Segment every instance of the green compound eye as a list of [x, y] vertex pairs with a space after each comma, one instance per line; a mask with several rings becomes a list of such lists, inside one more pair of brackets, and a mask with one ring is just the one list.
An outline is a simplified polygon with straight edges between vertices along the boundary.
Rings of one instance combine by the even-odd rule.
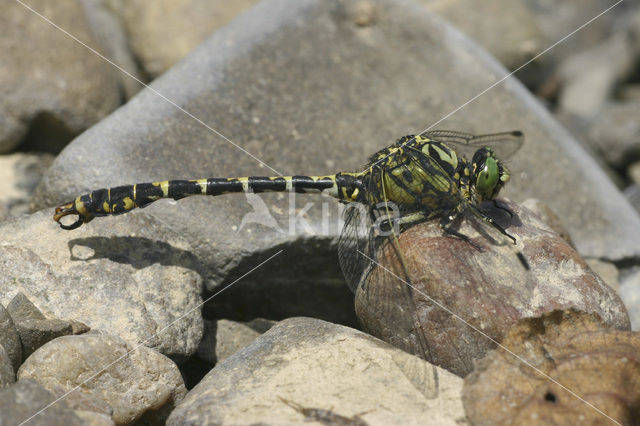
[[500, 177], [500, 173], [497, 160], [490, 156], [486, 158], [484, 166], [478, 173], [476, 180], [476, 188], [484, 200], [488, 200], [493, 198], [496, 186]]

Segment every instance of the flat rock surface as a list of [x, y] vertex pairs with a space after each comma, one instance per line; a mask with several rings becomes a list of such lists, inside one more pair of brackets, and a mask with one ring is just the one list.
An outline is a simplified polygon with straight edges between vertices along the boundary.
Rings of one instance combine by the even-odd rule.
[[[354, 329], [308, 318], [292, 318], [279, 323], [248, 346], [220, 363], [193, 389], [169, 417], [168, 425], [203, 424], [300, 424], [306, 421], [324, 419], [323, 424], [364, 424], [355, 422], [359, 419], [369, 425], [402, 424], [424, 424], [426, 418], [433, 424], [454, 424], [465, 417], [460, 404], [461, 379], [418, 358], [410, 355]], [[315, 409], [310, 417], [301, 412], [302, 408]]]
[[174, 405], [184, 397], [186, 390], [177, 366], [169, 359], [149, 348], [131, 345], [116, 336], [102, 335], [85, 335], [81, 336], [65, 336], [54, 340], [43, 346], [24, 362], [18, 373], [19, 380], [26, 379], [35, 380], [47, 389], [60, 397], [79, 386], [82, 391], [74, 392], [65, 397], [68, 403], [76, 409], [94, 411], [96, 407], [108, 407], [114, 421], [119, 424], [131, 423], [151, 411], [168, 413]]
[[[408, 133], [421, 131], [504, 77], [506, 70], [468, 40], [416, 3], [400, 0], [373, 1], [372, 19], [361, 21], [350, 1], [270, 0], [261, 3], [221, 29], [152, 85], [154, 89], [233, 141], [239, 148], [218, 136], [148, 89], [142, 92], [114, 114], [76, 139], [57, 159], [36, 192], [33, 205], [42, 208], [74, 199], [80, 193], [101, 187], [171, 178], [281, 174], [322, 174], [358, 168], [370, 154]], [[241, 195], [209, 199], [194, 197], [174, 203], [165, 200], [148, 207], [146, 212], [187, 239], [213, 276], [206, 286], [211, 290], [247, 272], [279, 247], [291, 248], [263, 267], [260, 273], [244, 277], [239, 301], [254, 289], [287, 295], [286, 311], [253, 312], [259, 316], [281, 317], [308, 310], [310, 315], [328, 317], [312, 292], [318, 291], [323, 300], [332, 299], [333, 312], [349, 312], [351, 302], [335, 260], [334, 238], [339, 232], [337, 203], [317, 196], [299, 196], [293, 209], [286, 195], [264, 194], [256, 202]], [[614, 259], [640, 255], [640, 220], [636, 212], [578, 144], [517, 81], [508, 79], [436, 126], [481, 134], [521, 128], [528, 140], [511, 161], [512, 179], [504, 193], [518, 201], [533, 196], [546, 201], [563, 219], [581, 255]], [[276, 221], [242, 224], [244, 215], [258, 211]], [[102, 234], [108, 226], [102, 218], [86, 226]], [[112, 224], [135, 221], [129, 214], [113, 219]], [[309, 277], [308, 286], [300, 286], [301, 277]], [[256, 306], [256, 300], [244, 301], [247, 306]]]
[[0, 268], [4, 271], [0, 278], [0, 303], [7, 305], [17, 293], [21, 292], [46, 315], [65, 320], [75, 320], [88, 325], [92, 329], [115, 334], [131, 342], [142, 343], [178, 360], [183, 359], [194, 353], [202, 335], [202, 319], [199, 307], [202, 301], [200, 294], [202, 280], [198, 273], [199, 268], [188, 244], [181, 238], [143, 215], [136, 216], [142, 221], [130, 229], [119, 225], [109, 227], [113, 233], [102, 232], [97, 236], [89, 227], [72, 234], [61, 231], [51, 220], [48, 211], [4, 222], [0, 228]]

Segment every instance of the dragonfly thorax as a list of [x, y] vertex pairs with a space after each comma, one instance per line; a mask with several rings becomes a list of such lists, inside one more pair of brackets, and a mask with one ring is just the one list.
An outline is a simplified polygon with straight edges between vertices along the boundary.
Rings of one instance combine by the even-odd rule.
[[366, 197], [365, 203], [372, 205], [382, 202], [396, 204], [401, 210], [428, 211], [432, 216], [456, 211], [461, 212], [467, 204], [477, 205], [483, 201], [495, 198], [509, 178], [509, 172], [496, 157], [490, 148], [484, 147], [477, 150], [470, 163], [463, 157], [459, 157], [455, 150], [444, 143], [421, 136], [409, 136], [402, 138], [395, 144], [376, 153], [370, 159], [371, 163], [361, 176], [362, 180], [363, 193]]
[[372, 204], [380, 202], [389, 202], [397, 204], [401, 210], [420, 210], [434, 212], [440, 212], [451, 209], [460, 203], [460, 177], [458, 173], [460, 164], [456, 152], [444, 144], [422, 136], [414, 136], [410, 135], [402, 138], [394, 145], [380, 151], [371, 157], [371, 163], [363, 176], [363, 184], [365, 188], [372, 188], [368, 192], [368, 202]]

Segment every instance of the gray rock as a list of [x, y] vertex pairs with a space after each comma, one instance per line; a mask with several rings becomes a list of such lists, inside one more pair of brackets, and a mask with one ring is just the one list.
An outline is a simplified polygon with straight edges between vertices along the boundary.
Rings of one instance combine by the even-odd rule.
[[[178, 368], [172, 361], [153, 350], [142, 346], [134, 346], [115, 336], [86, 334], [82, 336], [65, 336], [50, 342], [41, 348], [25, 361], [18, 372], [18, 379], [33, 379], [55, 394], [61, 395], [73, 390], [78, 386], [82, 387], [82, 396], [76, 399], [70, 395], [65, 399], [77, 409], [95, 411], [96, 405], [111, 407], [113, 411], [112, 418], [117, 424], [130, 423], [140, 418], [149, 411], [161, 412], [166, 415], [171, 408], [184, 397], [186, 391]], [[86, 406], [85, 401], [94, 401]]]
[[624, 194], [629, 202], [636, 210], [636, 211], [640, 212], [640, 184], [634, 184], [624, 189]]
[[12, 361], [9, 356], [7, 352], [1, 344], [0, 347], [0, 389], [4, 388], [15, 382], [15, 373]]
[[421, 0], [428, 10], [442, 16], [467, 35], [487, 50], [509, 69], [515, 69], [540, 52], [545, 48], [545, 39], [531, 11], [522, 1], [500, 0], [494, 0], [479, 2], [472, 0]]
[[612, 96], [616, 86], [623, 78], [629, 75], [634, 65], [634, 47], [630, 44], [627, 32], [620, 31], [601, 43], [587, 50], [577, 52], [565, 59], [559, 67], [558, 74], [559, 83], [562, 87], [558, 95], [558, 112], [585, 120], [591, 120], [597, 117], [607, 109], [607, 102]]
[[[144, 215], [137, 215], [138, 221], [123, 227], [114, 223], [111, 233], [101, 232], [98, 236], [88, 228], [75, 233], [62, 232], [51, 220], [49, 212], [44, 212], [6, 222], [0, 228], [0, 268], [4, 272], [0, 276], [0, 303], [7, 304], [18, 292], [22, 292], [47, 316], [79, 321], [95, 330], [117, 335], [132, 342], [142, 343], [178, 360], [182, 360], [194, 353], [202, 335], [201, 300], [201, 268], [189, 245], [173, 232], [161, 228], [156, 221]], [[82, 331], [72, 323], [76, 333]]]
[[612, 103], [602, 110], [588, 130], [587, 142], [592, 149], [604, 158], [606, 162], [615, 167], [623, 168], [636, 161], [640, 160], [640, 123], [638, 119], [638, 112], [640, 108], [640, 99], [626, 102]]
[[[518, 77], [530, 82], [529, 86], [540, 86], [537, 91], [547, 99], [556, 96], [551, 93], [560, 89], [561, 83], [557, 72], [559, 66], [568, 58], [572, 57], [576, 52], [581, 52], [593, 48], [624, 26], [634, 8], [633, 4], [626, 2], [620, 2], [605, 13], [602, 13], [616, 3], [606, 0], [600, 0], [568, 1], [558, 2], [550, 0], [524, 0], [523, 2], [535, 17], [535, 20], [543, 35], [545, 48], [554, 46], [542, 56], [536, 59], [535, 63], [518, 73]], [[597, 72], [602, 70], [601, 64], [596, 64], [597, 71], [593, 72], [587, 69], [585, 74], [596, 78]], [[580, 76], [576, 76], [579, 84], [583, 87], [586, 80]]]
[[[614, 4], [615, 2], [604, 0], [565, 1], [560, 3], [550, 0], [524, 0], [523, 2], [536, 17], [537, 23], [546, 38], [546, 46], [556, 43], [568, 34], [576, 30]], [[550, 51], [547, 59], [558, 61], [574, 52], [588, 48], [596, 45], [618, 28], [615, 24], [625, 20], [634, 8], [634, 4], [622, 2], [556, 46]]]
[[4, 307], [2, 303], [0, 303], [0, 344], [5, 350], [11, 361], [14, 371], [17, 371], [23, 359], [22, 345], [14, 323], [10, 315]]
[[130, 48], [128, 35], [122, 19], [122, 0], [82, 0], [88, 22], [95, 38], [100, 44], [103, 54], [126, 71], [126, 73], [118, 71], [115, 73], [118, 78], [125, 99], [129, 99], [144, 86], [139, 82], [145, 79]]
[[257, 0], [238, 0], [231, 2], [220, 0], [163, 0], [151, 2], [143, 0], [128, 0], [123, 3], [123, 20], [126, 27], [132, 49], [148, 74], [152, 77], [156, 77], [167, 70], [181, 59], [216, 29], [226, 24], [246, 9], [259, 1]]
[[197, 353], [200, 358], [212, 364], [222, 361], [249, 344], [261, 334], [245, 324], [222, 319], [214, 321], [205, 321], [203, 338], [199, 345]]
[[[30, 147], [48, 151], [59, 151], [70, 139], [102, 118], [119, 105], [120, 97], [115, 70], [97, 56], [17, 2], [4, 2], [1, 7], [0, 25], [3, 29], [3, 36], [0, 42], [3, 59], [0, 65], [0, 92], [4, 94], [0, 106], [0, 152], [7, 152], [21, 142], [29, 131]], [[89, 45], [96, 46], [84, 14], [81, 0], [51, 3], [45, 0], [29, 2], [29, 6]]]
[[28, 421], [29, 425], [48, 426], [81, 426], [86, 424], [66, 405], [65, 400], [58, 400], [54, 395], [32, 380], [21, 380], [11, 386], [0, 391], [0, 425], [17, 425]]
[[[336, 424], [355, 424], [356, 419], [370, 424], [424, 424], [426, 414], [431, 424], [452, 424], [464, 418], [460, 399], [461, 379], [418, 358], [401, 351], [356, 330], [308, 318], [291, 318], [279, 323], [248, 346], [220, 363], [195, 387], [172, 413], [168, 420], [167, 425], [224, 424], [301, 424], [306, 416], [300, 412], [301, 407], [325, 410], [323, 420], [335, 420]], [[353, 423], [337, 423], [339, 416], [350, 419]], [[319, 416], [308, 420], [318, 420]]]
[[[268, 174], [277, 172], [318, 174], [358, 168], [370, 154], [405, 134], [422, 130], [492, 85], [507, 71], [460, 34], [413, 2], [384, 0], [374, 3], [378, 17], [373, 25], [362, 27], [349, 12], [348, 2], [272, 0], [261, 3], [220, 30], [174, 68], [154, 82], [154, 88], [275, 169], [271, 170], [179, 111], [148, 89], [142, 92], [121, 109], [75, 140], [56, 160], [34, 197], [35, 206], [44, 207], [74, 199], [79, 193], [106, 186], [168, 178]], [[195, 254], [210, 271], [209, 290], [215, 290], [247, 272], [282, 246], [284, 252], [219, 297], [225, 318], [236, 319], [226, 312], [239, 312], [238, 306], [264, 309], [252, 315], [272, 317], [302, 313], [347, 323], [352, 301], [342, 282], [335, 252], [339, 210], [336, 202], [312, 195], [296, 197], [298, 210], [288, 208], [287, 195], [265, 194], [258, 197], [284, 233], [255, 223], [240, 228], [244, 214], [255, 213], [243, 195], [207, 199], [195, 196], [174, 204], [166, 200], [147, 207], [146, 212], [191, 242]], [[640, 255], [640, 218], [581, 147], [516, 80], [507, 80], [436, 126], [480, 133], [521, 128], [529, 140], [510, 162], [513, 177], [504, 194], [518, 200], [534, 196], [548, 203], [565, 222], [582, 255], [618, 259]], [[110, 226], [138, 220], [129, 214], [111, 220], [97, 219], [87, 226], [101, 233]], [[296, 227], [289, 220], [289, 209], [304, 216], [310, 228]], [[323, 228], [323, 216], [331, 226]]]
[[54, 158], [51, 154], [37, 153], [15, 153], [1, 156], [0, 157], [0, 203], [6, 206], [8, 216], [17, 216], [29, 212], [29, 199], [33, 191], [41, 179], [44, 172], [51, 164]]
[[7, 311], [11, 316], [22, 344], [23, 357], [26, 359], [37, 349], [46, 343], [58, 337], [74, 333], [71, 322], [53, 318], [52, 319], [46, 318], [38, 308], [22, 293], [18, 293], [10, 302], [7, 307]]

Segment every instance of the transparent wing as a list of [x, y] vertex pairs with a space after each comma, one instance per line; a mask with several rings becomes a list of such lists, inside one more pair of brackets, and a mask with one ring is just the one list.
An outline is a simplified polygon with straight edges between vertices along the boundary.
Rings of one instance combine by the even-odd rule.
[[421, 136], [449, 144], [469, 159], [472, 158], [474, 152], [479, 148], [486, 146], [491, 147], [496, 153], [497, 157], [503, 160], [507, 159], [514, 155], [524, 143], [524, 135], [521, 131], [517, 130], [506, 132], [482, 135], [475, 135], [461, 132], [445, 130], [436, 130], [422, 133]]
[[[400, 328], [413, 331], [417, 340], [416, 352], [425, 359], [430, 359], [424, 333], [417, 314], [415, 297], [404, 261], [404, 257], [396, 243], [401, 231], [389, 222], [386, 229], [377, 222], [385, 218], [395, 208], [382, 202], [386, 197], [373, 182], [380, 182], [388, 171], [388, 167], [371, 166], [371, 179], [365, 180], [363, 189], [369, 195], [367, 199], [373, 205], [366, 205], [353, 203], [348, 205], [344, 215], [345, 222], [338, 244], [339, 261], [344, 275], [349, 287], [354, 293], [362, 291], [360, 299], [364, 298], [386, 312], [391, 312], [393, 316], [391, 320], [398, 324], [403, 324]], [[392, 216], [401, 223], [407, 212], [397, 211], [401, 216]], [[410, 173], [411, 169], [402, 165], [403, 170]], [[375, 281], [373, 287], [369, 286], [371, 278]], [[394, 165], [393, 160], [387, 164]]]
[[[400, 329], [409, 330], [416, 336], [417, 344], [416, 350], [418, 355], [425, 359], [432, 359], [429, 355], [424, 332], [417, 311], [414, 288], [406, 266], [405, 257], [398, 243], [400, 235], [407, 226], [395, 226], [402, 224], [410, 226], [416, 214], [383, 202], [378, 204], [376, 209], [371, 212], [377, 221], [384, 218], [385, 226], [377, 222], [375, 227], [371, 226], [369, 242], [368, 246], [372, 253], [367, 255], [373, 260], [368, 259], [369, 269], [362, 275], [363, 289], [366, 293], [366, 300], [376, 300], [379, 308], [386, 313], [393, 313], [388, 318], [396, 324], [403, 324]], [[399, 167], [403, 173], [413, 173], [412, 168], [405, 161], [391, 161], [389, 165]], [[382, 167], [378, 172], [381, 179], [391, 170]], [[414, 157], [410, 157], [411, 161], [418, 160]], [[386, 194], [382, 194], [382, 198], [386, 198]], [[387, 306], [394, 303], [395, 307]], [[420, 221], [424, 220], [423, 214]], [[390, 213], [396, 209], [395, 213]]]
[[338, 243], [338, 252], [339, 262], [344, 276], [351, 291], [355, 292], [371, 266], [371, 261], [360, 253], [368, 254], [370, 251], [370, 228], [368, 216], [367, 207], [362, 204], [356, 203], [350, 203], [345, 210], [344, 215], [345, 222]]

